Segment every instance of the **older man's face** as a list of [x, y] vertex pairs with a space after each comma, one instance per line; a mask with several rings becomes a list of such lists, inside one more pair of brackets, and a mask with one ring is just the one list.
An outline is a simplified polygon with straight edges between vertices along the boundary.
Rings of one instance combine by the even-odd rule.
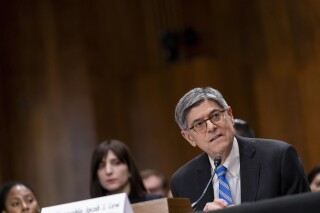
[[[233, 118], [232, 111], [229, 106], [226, 111], [222, 112], [222, 117], [217, 123], [213, 123], [209, 120], [206, 121], [206, 127], [205, 131], [200, 133], [195, 131], [192, 129], [186, 130], [182, 130], [181, 132], [184, 138], [193, 146], [197, 146], [209, 155], [212, 159], [216, 156], [222, 156], [224, 161], [227, 156], [228, 156], [231, 150], [234, 136], [235, 134], [233, 126]], [[189, 129], [200, 121], [201, 122], [209, 118], [215, 111], [223, 109], [214, 101], [212, 100], [204, 100], [200, 105], [196, 106], [190, 110], [187, 116], [187, 125]]]

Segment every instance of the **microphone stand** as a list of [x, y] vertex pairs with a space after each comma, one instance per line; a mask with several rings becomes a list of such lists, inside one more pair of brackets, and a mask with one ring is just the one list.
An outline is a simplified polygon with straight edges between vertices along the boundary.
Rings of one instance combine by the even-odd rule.
[[220, 156], [216, 156], [214, 159], [214, 165], [215, 167], [212, 175], [211, 176], [211, 177], [208, 182], [202, 194], [198, 199], [199, 200], [197, 200], [191, 204], [192, 209], [195, 210], [195, 208], [200, 200], [201, 200], [211, 183], [217, 169], [217, 168], [221, 163], [221, 158]]

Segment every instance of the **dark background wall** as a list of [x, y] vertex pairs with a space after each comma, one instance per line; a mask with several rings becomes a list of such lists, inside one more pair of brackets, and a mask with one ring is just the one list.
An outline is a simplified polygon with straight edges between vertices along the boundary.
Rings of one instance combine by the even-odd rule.
[[253, 126], [257, 136], [284, 140], [296, 147], [307, 172], [320, 161], [319, 107], [320, 71], [320, 2], [315, 0], [298, 1], [294, 0], [258, 0], [226, 1], [205, 0], [201, 1], [181, 0], [123, 0], [111, 1], [97, 0], [93, 1], [75, 0], [14, 0], [0, 1], [0, 182], [15, 179], [28, 183], [34, 187], [43, 206], [58, 204], [89, 198], [89, 167], [91, 152], [98, 143], [107, 138], [118, 138], [129, 145], [140, 168], [157, 168], [169, 176], [180, 166], [200, 152], [187, 144], [183, 139], [173, 117], [175, 105], [180, 97], [192, 87], [211, 86], [221, 91], [233, 109], [234, 116], [247, 120]]

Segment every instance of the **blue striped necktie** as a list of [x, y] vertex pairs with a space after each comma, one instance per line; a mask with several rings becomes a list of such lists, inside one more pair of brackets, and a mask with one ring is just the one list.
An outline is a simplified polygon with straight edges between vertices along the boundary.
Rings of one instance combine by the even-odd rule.
[[218, 175], [219, 185], [219, 197], [220, 199], [224, 199], [228, 204], [229, 205], [233, 204], [230, 188], [229, 184], [226, 178], [226, 176], [227, 168], [222, 165], [221, 165], [217, 168], [216, 173]]

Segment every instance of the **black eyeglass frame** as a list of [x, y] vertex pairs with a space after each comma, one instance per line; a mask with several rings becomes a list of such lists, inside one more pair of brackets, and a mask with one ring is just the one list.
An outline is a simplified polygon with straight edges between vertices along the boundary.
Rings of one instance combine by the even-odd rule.
[[[205, 132], [205, 131], [207, 128], [207, 122], [209, 119], [212, 124], [216, 124], [220, 122], [222, 120], [223, 116], [223, 112], [224, 112], [228, 109], [218, 109], [216, 110], [212, 111], [211, 115], [206, 119], [205, 120], [196, 122], [197, 123], [192, 126], [193, 127], [188, 128], [188, 130], [193, 130], [197, 133], [201, 133]], [[200, 124], [204, 123], [205, 124], [205, 128], [202, 129], [204, 130], [197, 131], [195, 128], [196, 125], [199, 125], [200, 122]], [[219, 115], [219, 120], [217, 121], [213, 121], [211, 120], [216, 114], [217, 112]]]

